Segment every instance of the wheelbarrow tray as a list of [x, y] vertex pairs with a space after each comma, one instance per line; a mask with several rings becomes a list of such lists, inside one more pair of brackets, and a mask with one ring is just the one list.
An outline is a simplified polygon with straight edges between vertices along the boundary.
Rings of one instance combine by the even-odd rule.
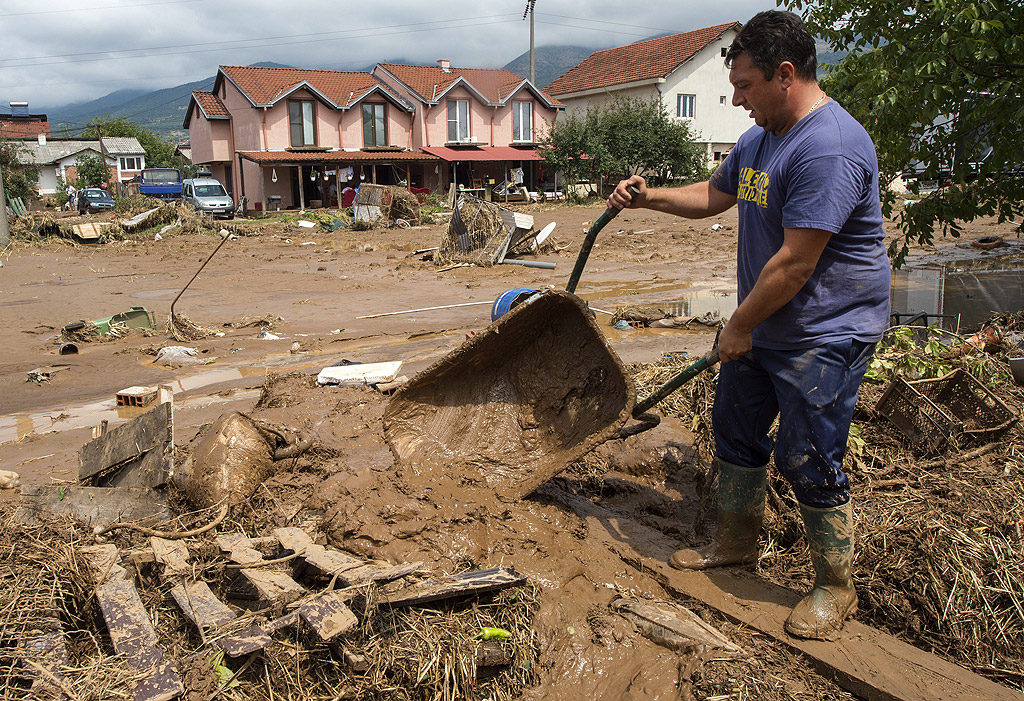
[[429, 473], [485, 485], [504, 498], [522, 498], [598, 445], [615, 436], [631, 415], [635, 394], [634, 385], [583, 301], [567, 291], [549, 290], [516, 307], [455, 350], [413, 378], [395, 394], [383, 413], [385, 436], [397, 460], [420, 474]]

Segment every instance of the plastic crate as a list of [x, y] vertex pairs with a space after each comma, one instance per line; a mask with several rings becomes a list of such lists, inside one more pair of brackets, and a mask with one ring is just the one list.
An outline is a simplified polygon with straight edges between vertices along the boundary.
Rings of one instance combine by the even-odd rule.
[[900, 429], [909, 439], [915, 450], [930, 453], [940, 450], [953, 438], [989, 439], [996, 436], [1011, 426], [1017, 420], [1012, 411], [974, 377], [962, 369], [957, 369], [940, 378], [907, 382], [901, 378], [894, 379], [876, 404], [876, 410]]

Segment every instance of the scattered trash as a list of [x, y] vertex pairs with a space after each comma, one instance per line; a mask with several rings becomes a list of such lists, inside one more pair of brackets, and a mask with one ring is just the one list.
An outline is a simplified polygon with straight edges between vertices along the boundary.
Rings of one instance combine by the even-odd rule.
[[300, 246], [313, 246], [318, 245], [318, 243], [314, 241], [307, 241], [302, 243], [301, 242]]
[[1001, 332], [996, 326], [988, 326], [966, 339], [966, 344], [970, 345], [979, 350], [988, 351], [993, 350], [1000, 345], [1002, 338]]
[[408, 377], [403, 375], [396, 377], [393, 381], [387, 382], [379, 382], [374, 385], [378, 391], [385, 395], [393, 394], [395, 391], [408, 382]]
[[317, 382], [321, 385], [337, 385], [341, 386], [364, 385], [370, 385], [394, 381], [403, 364], [402, 360], [376, 363], [358, 364], [326, 367], [317, 375]]
[[278, 335], [271, 332], [267, 328], [262, 328], [259, 332], [257, 337], [264, 340], [278, 340], [282, 337]]
[[161, 402], [154, 408], [128, 422], [108, 430], [106, 421], [94, 430], [94, 437], [79, 450], [79, 463], [78, 478], [81, 483], [101, 487], [157, 488], [165, 485], [173, 466], [173, 394], [169, 389], [161, 390]]
[[149, 386], [133, 386], [121, 390], [115, 394], [115, 400], [116, 406], [146, 406], [150, 404], [155, 400], [157, 393], [157, 388]]
[[617, 330], [627, 330], [632, 328], [628, 321], [624, 319], [616, 320], [612, 325], [612, 327]]
[[199, 353], [196, 348], [181, 346], [165, 346], [158, 351], [154, 363], [174, 367], [184, 365], [193, 365], [202, 364], [206, 362], [205, 360], [197, 357]]
[[654, 230], [652, 229], [649, 229], [645, 230], [633, 231], [634, 235], [641, 235], [650, 234], [654, 232]]
[[620, 598], [613, 602], [611, 608], [620, 615], [634, 623], [642, 635], [659, 645], [674, 650], [688, 651], [699, 650], [714, 650], [716, 655], [724, 655], [733, 656], [742, 654], [743, 650], [731, 642], [722, 633], [705, 622], [690, 610], [674, 602], [653, 600], [635, 600]]
[[473, 639], [489, 640], [496, 639], [505, 639], [511, 637], [512, 633], [507, 630], [501, 628], [487, 627], [482, 627], [480, 631], [475, 636], [474, 634]]
[[974, 239], [971, 243], [971, 246], [978, 249], [985, 250], [989, 250], [1006, 245], [1006, 244], [1002, 237], [996, 236], [985, 236]]
[[296, 341], [290, 347], [290, 353], [295, 354], [301, 352], [301, 344]]
[[318, 225], [314, 222], [306, 220], [298, 220], [297, 225], [303, 228], [314, 228]]
[[67, 355], [78, 354], [79, 350], [77, 345], [73, 343], [63, 343], [58, 346], [58, 355]]
[[156, 241], [160, 241], [164, 238], [159, 234], [161, 233], [156, 233], [153, 240]]
[[0, 489], [13, 489], [19, 487], [20, 483], [20, 477], [18, 473], [10, 470], [0, 470]]
[[396, 227], [404, 229], [410, 229], [412, 228], [408, 221], [404, 219], [399, 218], [394, 220], [394, 224]]
[[1008, 361], [1014, 381], [1019, 385], [1024, 385], [1024, 357], [1016, 357], [1014, 358], [1009, 358]]
[[65, 366], [51, 366], [38, 368], [28, 372], [26, 381], [38, 383], [49, 382], [57, 372], [68, 369], [69, 366], [63, 365]]
[[724, 228], [721, 224], [717, 223], [715, 223], [710, 227], [712, 231], [718, 231]]
[[[304, 433], [258, 421], [238, 412], [231, 412], [221, 416], [203, 431], [189, 459], [173, 472], [172, 483], [184, 491], [190, 503], [197, 508], [206, 508], [226, 504], [233, 505], [248, 499], [273, 471], [274, 461], [298, 456], [311, 446], [313, 440]], [[291, 433], [295, 434], [294, 440], [289, 444], [287, 436]]]
[[470, 263], [487, 267], [501, 263], [510, 248], [527, 237], [533, 226], [533, 217], [470, 195], [459, 195], [449, 225], [434, 255], [434, 265], [446, 266], [456, 263]]

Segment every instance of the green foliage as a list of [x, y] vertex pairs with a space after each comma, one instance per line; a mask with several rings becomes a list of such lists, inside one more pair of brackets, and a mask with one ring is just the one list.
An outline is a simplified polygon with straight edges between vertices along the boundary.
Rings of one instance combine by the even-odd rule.
[[[107, 117], [97, 121], [104, 137], [135, 137], [144, 149], [147, 167], [163, 167], [178, 168], [182, 165], [181, 160], [175, 153], [175, 143], [171, 140], [162, 140], [150, 130], [123, 117], [115, 118]], [[82, 132], [82, 139], [97, 139], [97, 131], [95, 127], [90, 127]]]
[[[901, 264], [912, 241], [931, 243], [936, 231], [958, 237], [962, 224], [981, 216], [996, 216], [1000, 222], [1017, 220], [1024, 212], [1024, 175], [1013, 176], [1008, 169], [1024, 162], [1024, 143], [1018, 131], [1024, 120], [1024, 102], [1020, 88], [1024, 62], [1024, 3], [993, 0], [934, 0], [910, 3], [891, 0], [776, 0], [780, 4], [801, 12], [811, 33], [821, 37], [835, 50], [850, 52], [837, 66], [830, 66], [822, 87], [864, 124], [874, 140], [879, 156], [883, 211], [892, 216], [897, 198], [885, 185], [914, 163], [926, 179], [951, 179], [952, 185], [929, 194], [913, 207], [898, 212], [895, 218], [904, 236], [890, 248], [890, 255]], [[987, 146], [992, 148], [975, 183], [971, 168]]]
[[109, 172], [108, 167], [100, 155], [87, 152], [78, 156], [76, 160], [77, 172], [77, 177], [75, 183], [76, 189], [81, 189], [87, 187], [98, 187], [102, 184], [107, 182], [109, 178]]
[[11, 198], [19, 197], [24, 198], [34, 195], [38, 176], [38, 169], [33, 165], [27, 164], [27, 151], [21, 142], [10, 140], [0, 140], [0, 170], [2, 170], [3, 184], [6, 197]]
[[[131, 195], [133, 196], [115, 197], [115, 201], [114, 212], [121, 214], [140, 212], [152, 208], [153, 204], [152, 198], [140, 195]], [[162, 224], [157, 228], [162, 228]]]
[[946, 359], [951, 346], [942, 342], [945, 333], [934, 324], [927, 328], [927, 339], [919, 342], [912, 327], [898, 327], [890, 330], [878, 345], [865, 374], [865, 380], [881, 382], [898, 375], [911, 380], [937, 378], [949, 373], [954, 366]]
[[[590, 107], [584, 115], [573, 114], [558, 122], [557, 128], [540, 141], [540, 151], [549, 167], [562, 172], [569, 184], [581, 181], [616, 181], [634, 174], [642, 174], [656, 181], [665, 182], [672, 179], [695, 180], [707, 172], [705, 150], [696, 144], [688, 123], [672, 118], [659, 100], [618, 97], [606, 107]], [[574, 189], [566, 187], [568, 196], [575, 197]]]

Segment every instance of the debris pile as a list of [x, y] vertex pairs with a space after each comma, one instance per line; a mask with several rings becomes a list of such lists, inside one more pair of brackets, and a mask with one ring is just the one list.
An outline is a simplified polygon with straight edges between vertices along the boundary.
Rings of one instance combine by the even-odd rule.
[[407, 188], [372, 184], [363, 184], [359, 188], [353, 203], [354, 220], [358, 223], [374, 227], [382, 227], [389, 226], [397, 220], [402, 220], [412, 226], [418, 225], [422, 222], [420, 202]]
[[434, 263], [438, 266], [447, 266], [458, 263], [469, 263], [484, 266], [496, 265], [502, 262], [511, 245], [521, 241], [533, 226], [533, 218], [471, 195], [458, 194], [447, 231], [440, 241], [438, 249], [434, 254]]

